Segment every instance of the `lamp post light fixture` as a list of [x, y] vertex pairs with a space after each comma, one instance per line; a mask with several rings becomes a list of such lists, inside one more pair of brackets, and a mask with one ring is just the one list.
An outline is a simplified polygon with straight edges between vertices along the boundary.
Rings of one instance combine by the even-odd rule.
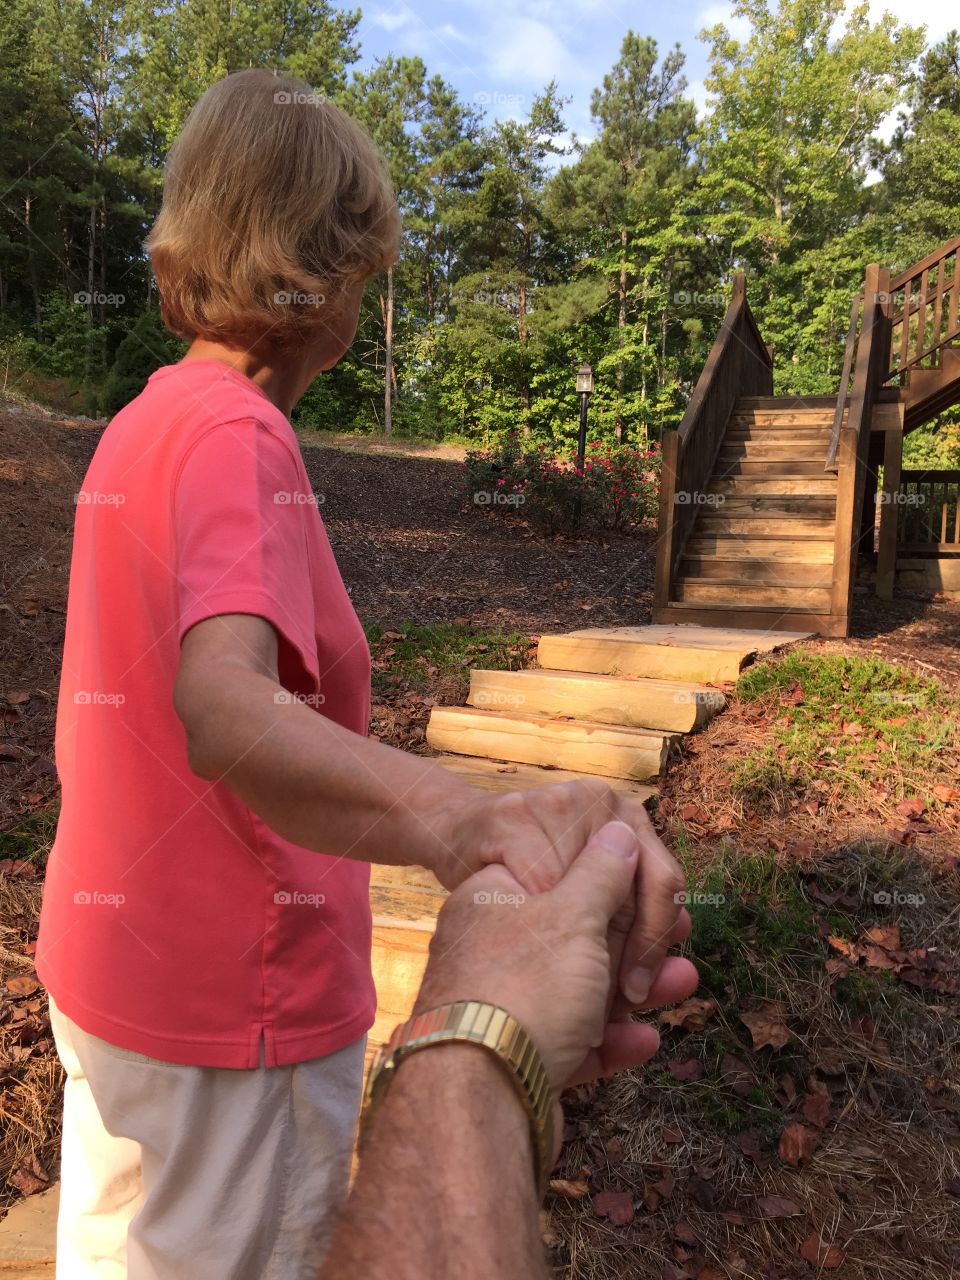
[[582, 489], [586, 447], [588, 401], [594, 389], [593, 369], [585, 361], [577, 370], [576, 389], [580, 399], [580, 415], [578, 441], [577, 464], [580, 475], [580, 490], [576, 497], [574, 511], [574, 527], [579, 528], [582, 505]]

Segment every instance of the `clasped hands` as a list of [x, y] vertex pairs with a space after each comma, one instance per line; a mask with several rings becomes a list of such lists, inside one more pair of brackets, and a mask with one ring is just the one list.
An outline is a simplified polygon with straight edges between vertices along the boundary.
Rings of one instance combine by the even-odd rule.
[[657, 1052], [659, 1037], [654, 1026], [632, 1021], [631, 1013], [683, 1000], [697, 988], [698, 974], [690, 962], [666, 952], [689, 935], [690, 919], [682, 904], [685, 880], [679, 865], [657, 835], [640, 800], [595, 778], [506, 795], [458, 795], [443, 816], [442, 844], [449, 853], [436, 874], [453, 891], [441, 909], [416, 1012], [460, 1000], [488, 1001], [506, 1008], [529, 1032], [543, 1057], [555, 1090], [643, 1063]]

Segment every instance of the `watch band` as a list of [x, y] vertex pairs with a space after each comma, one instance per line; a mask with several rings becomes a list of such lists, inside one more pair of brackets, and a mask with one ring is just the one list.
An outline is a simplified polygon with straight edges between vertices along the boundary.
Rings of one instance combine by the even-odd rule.
[[386, 1044], [378, 1049], [368, 1075], [364, 1091], [361, 1127], [365, 1129], [381, 1102], [396, 1068], [406, 1057], [437, 1044], [456, 1042], [475, 1044], [493, 1054], [505, 1069], [518, 1094], [526, 1103], [531, 1123], [536, 1179], [541, 1201], [545, 1193], [553, 1155], [553, 1094], [543, 1061], [531, 1038], [515, 1018], [499, 1006], [479, 1001], [461, 1001], [424, 1012], [397, 1027]]

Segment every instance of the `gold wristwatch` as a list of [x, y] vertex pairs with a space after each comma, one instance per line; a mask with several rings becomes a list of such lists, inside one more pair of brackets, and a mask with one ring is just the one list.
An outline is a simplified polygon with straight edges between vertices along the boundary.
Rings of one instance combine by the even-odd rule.
[[412, 1054], [440, 1043], [459, 1042], [477, 1045], [492, 1053], [503, 1066], [518, 1094], [525, 1102], [530, 1116], [536, 1179], [541, 1201], [545, 1193], [553, 1155], [553, 1095], [543, 1062], [535, 1045], [520, 1023], [505, 1010], [495, 1005], [477, 1001], [463, 1001], [442, 1006], [415, 1016], [395, 1029], [387, 1043], [379, 1048], [370, 1069], [364, 1092], [361, 1128], [365, 1128], [376, 1111], [400, 1062]]

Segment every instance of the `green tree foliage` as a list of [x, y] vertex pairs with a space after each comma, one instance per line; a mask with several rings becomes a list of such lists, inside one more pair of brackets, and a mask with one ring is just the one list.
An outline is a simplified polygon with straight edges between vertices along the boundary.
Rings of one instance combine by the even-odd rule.
[[[574, 370], [587, 359], [597, 372], [590, 436], [640, 452], [678, 422], [722, 317], [733, 271], [747, 270], [749, 299], [775, 355], [779, 391], [835, 392], [852, 299], [871, 260], [901, 268], [960, 232], [960, 36], [927, 45], [921, 31], [842, 0], [734, 0], [739, 38], [720, 25], [702, 34], [709, 51], [708, 109], [700, 119], [686, 87], [683, 52], [627, 30], [617, 60], [592, 94], [593, 138], [568, 141], [562, 85], [547, 84], [514, 119], [486, 118], [420, 59], [394, 55], [359, 71], [358, 10], [310, 0], [9, 0], [0, 37], [0, 111], [6, 143], [0, 155], [0, 334], [9, 386], [19, 372], [70, 380], [112, 411], [180, 348], [162, 333], [142, 240], [159, 205], [163, 158], [199, 95], [221, 75], [255, 65], [300, 75], [366, 124], [382, 148], [402, 207], [404, 235], [398, 264], [367, 288], [354, 350], [311, 388], [296, 411], [300, 426], [339, 431], [383, 431], [462, 439], [484, 448], [510, 437], [568, 458], [578, 430]], [[957, 432], [948, 415], [941, 429], [915, 438], [914, 454], [949, 465]]]

